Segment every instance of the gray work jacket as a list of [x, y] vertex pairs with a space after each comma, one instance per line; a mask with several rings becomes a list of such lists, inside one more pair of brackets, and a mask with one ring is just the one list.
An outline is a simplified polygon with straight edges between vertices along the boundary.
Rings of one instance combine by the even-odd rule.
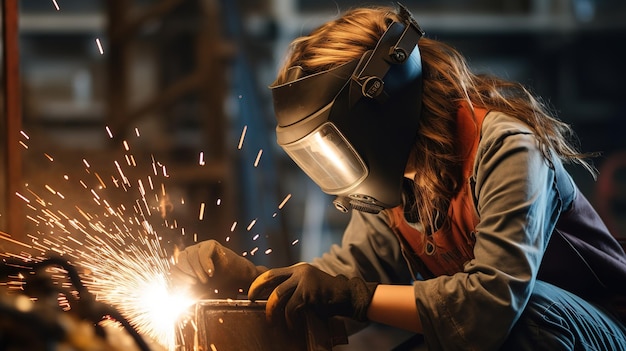
[[[599, 274], [606, 274], [608, 279], [620, 281], [616, 274], [626, 277], [626, 257], [617, 242], [612, 242], [607, 229], [578, 189], [558, 158], [546, 161], [530, 128], [522, 122], [498, 112], [489, 112], [484, 120], [470, 184], [475, 198], [475, 206], [480, 220], [476, 228], [476, 241], [473, 252], [475, 258], [465, 263], [463, 270], [455, 274], [425, 279], [414, 276], [402, 250], [402, 246], [389, 226], [389, 220], [384, 212], [376, 215], [354, 211], [343, 236], [341, 245], [334, 245], [321, 257], [311, 263], [329, 273], [360, 277], [385, 284], [413, 284], [416, 302], [427, 343], [437, 349], [497, 349], [504, 341], [525, 307], [536, 279], [546, 280], [587, 298], [608, 288]], [[600, 252], [591, 252], [591, 259], [580, 258], [600, 244]], [[574, 208], [579, 203], [583, 212]]]

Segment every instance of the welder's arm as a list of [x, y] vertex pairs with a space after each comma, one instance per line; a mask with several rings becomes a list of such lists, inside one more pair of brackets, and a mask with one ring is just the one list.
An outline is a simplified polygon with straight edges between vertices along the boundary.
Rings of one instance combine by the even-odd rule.
[[288, 267], [273, 269], [262, 274], [252, 283], [249, 293], [249, 299], [254, 300], [269, 296], [266, 306], [267, 318], [275, 322], [286, 322], [287, 326], [292, 326], [300, 319], [302, 310], [309, 308], [322, 317], [342, 316], [351, 318], [361, 321], [369, 320], [413, 331], [420, 332], [421, 327], [418, 315], [412, 286], [382, 285], [365, 281], [358, 277], [348, 278], [342, 275], [332, 276], [309, 264], [303, 263]]
[[371, 321], [418, 333], [422, 333], [422, 327], [415, 299], [414, 289], [412, 285], [378, 285], [373, 296], [367, 312], [367, 318]]

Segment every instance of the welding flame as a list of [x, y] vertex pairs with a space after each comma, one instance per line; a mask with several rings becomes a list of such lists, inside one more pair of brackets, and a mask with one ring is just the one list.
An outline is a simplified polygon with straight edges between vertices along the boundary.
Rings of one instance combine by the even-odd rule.
[[118, 251], [109, 246], [100, 247], [96, 252], [82, 258], [82, 267], [88, 267], [90, 279], [84, 282], [90, 291], [96, 295], [96, 299], [116, 307], [141, 334], [145, 335], [170, 350], [174, 350], [176, 346], [176, 325], [189, 309], [198, 300], [188, 295], [183, 291], [173, 291], [167, 278], [170, 267], [168, 259], [158, 256], [158, 240], [145, 241], [140, 248], [129, 242], [126, 251]]
[[146, 283], [148, 284], [138, 297], [137, 305], [133, 306], [132, 314], [136, 315], [132, 319], [139, 330], [155, 339], [170, 350], [174, 350], [176, 346], [175, 329], [175, 324], [196, 301], [182, 292], [172, 292], [166, 281], [163, 277], [155, 277], [155, 279]]

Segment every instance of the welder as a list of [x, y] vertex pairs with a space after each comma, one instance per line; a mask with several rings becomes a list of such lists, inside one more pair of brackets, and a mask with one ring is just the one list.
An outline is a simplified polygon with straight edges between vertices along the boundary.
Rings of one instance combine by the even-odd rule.
[[266, 314], [274, 322], [295, 325], [303, 308], [311, 308], [323, 318], [338, 316], [381, 323], [422, 334], [429, 350], [616, 350], [626, 350], [626, 327], [618, 312], [626, 292], [626, 255], [563, 166], [572, 162], [594, 173], [587, 154], [578, 150], [572, 128], [556, 117], [544, 103], [521, 84], [492, 76], [474, 74], [459, 51], [442, 42], [427, 37], [406, 7], [357, 7], [292, 42], [287, 59], [271, 88], [277, 122], [277, 143], [323, 191], [336, 196], [335, 207], [352, 215], [341, 242], [313, 262], [272, 269], [256, 265], [213, 240], [203, 242], [183, 249], [171, 274], [221, 289], [246, 291], [251, 300], [268, 297]]

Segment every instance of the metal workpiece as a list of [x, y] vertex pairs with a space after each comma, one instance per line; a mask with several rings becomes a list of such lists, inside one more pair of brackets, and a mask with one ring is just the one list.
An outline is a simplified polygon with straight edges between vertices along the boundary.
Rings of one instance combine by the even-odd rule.
[[313, 351], [327, 351], [332, 350], [334, 346], [344, 344], [348, 341], [345, 326], [342, 320], [336, 319], [325, 321], [319, 318], [313, 313], [304, 313], [304, 320], [300, 327], [290, 329], [273, 324], [267, 321], [265, 313], [266, 301], [232, 300], [213, 299], [198, 301], [189, 316], [179, 320], [177, 335], [177, 351], [263, 351], [268, 350]]

